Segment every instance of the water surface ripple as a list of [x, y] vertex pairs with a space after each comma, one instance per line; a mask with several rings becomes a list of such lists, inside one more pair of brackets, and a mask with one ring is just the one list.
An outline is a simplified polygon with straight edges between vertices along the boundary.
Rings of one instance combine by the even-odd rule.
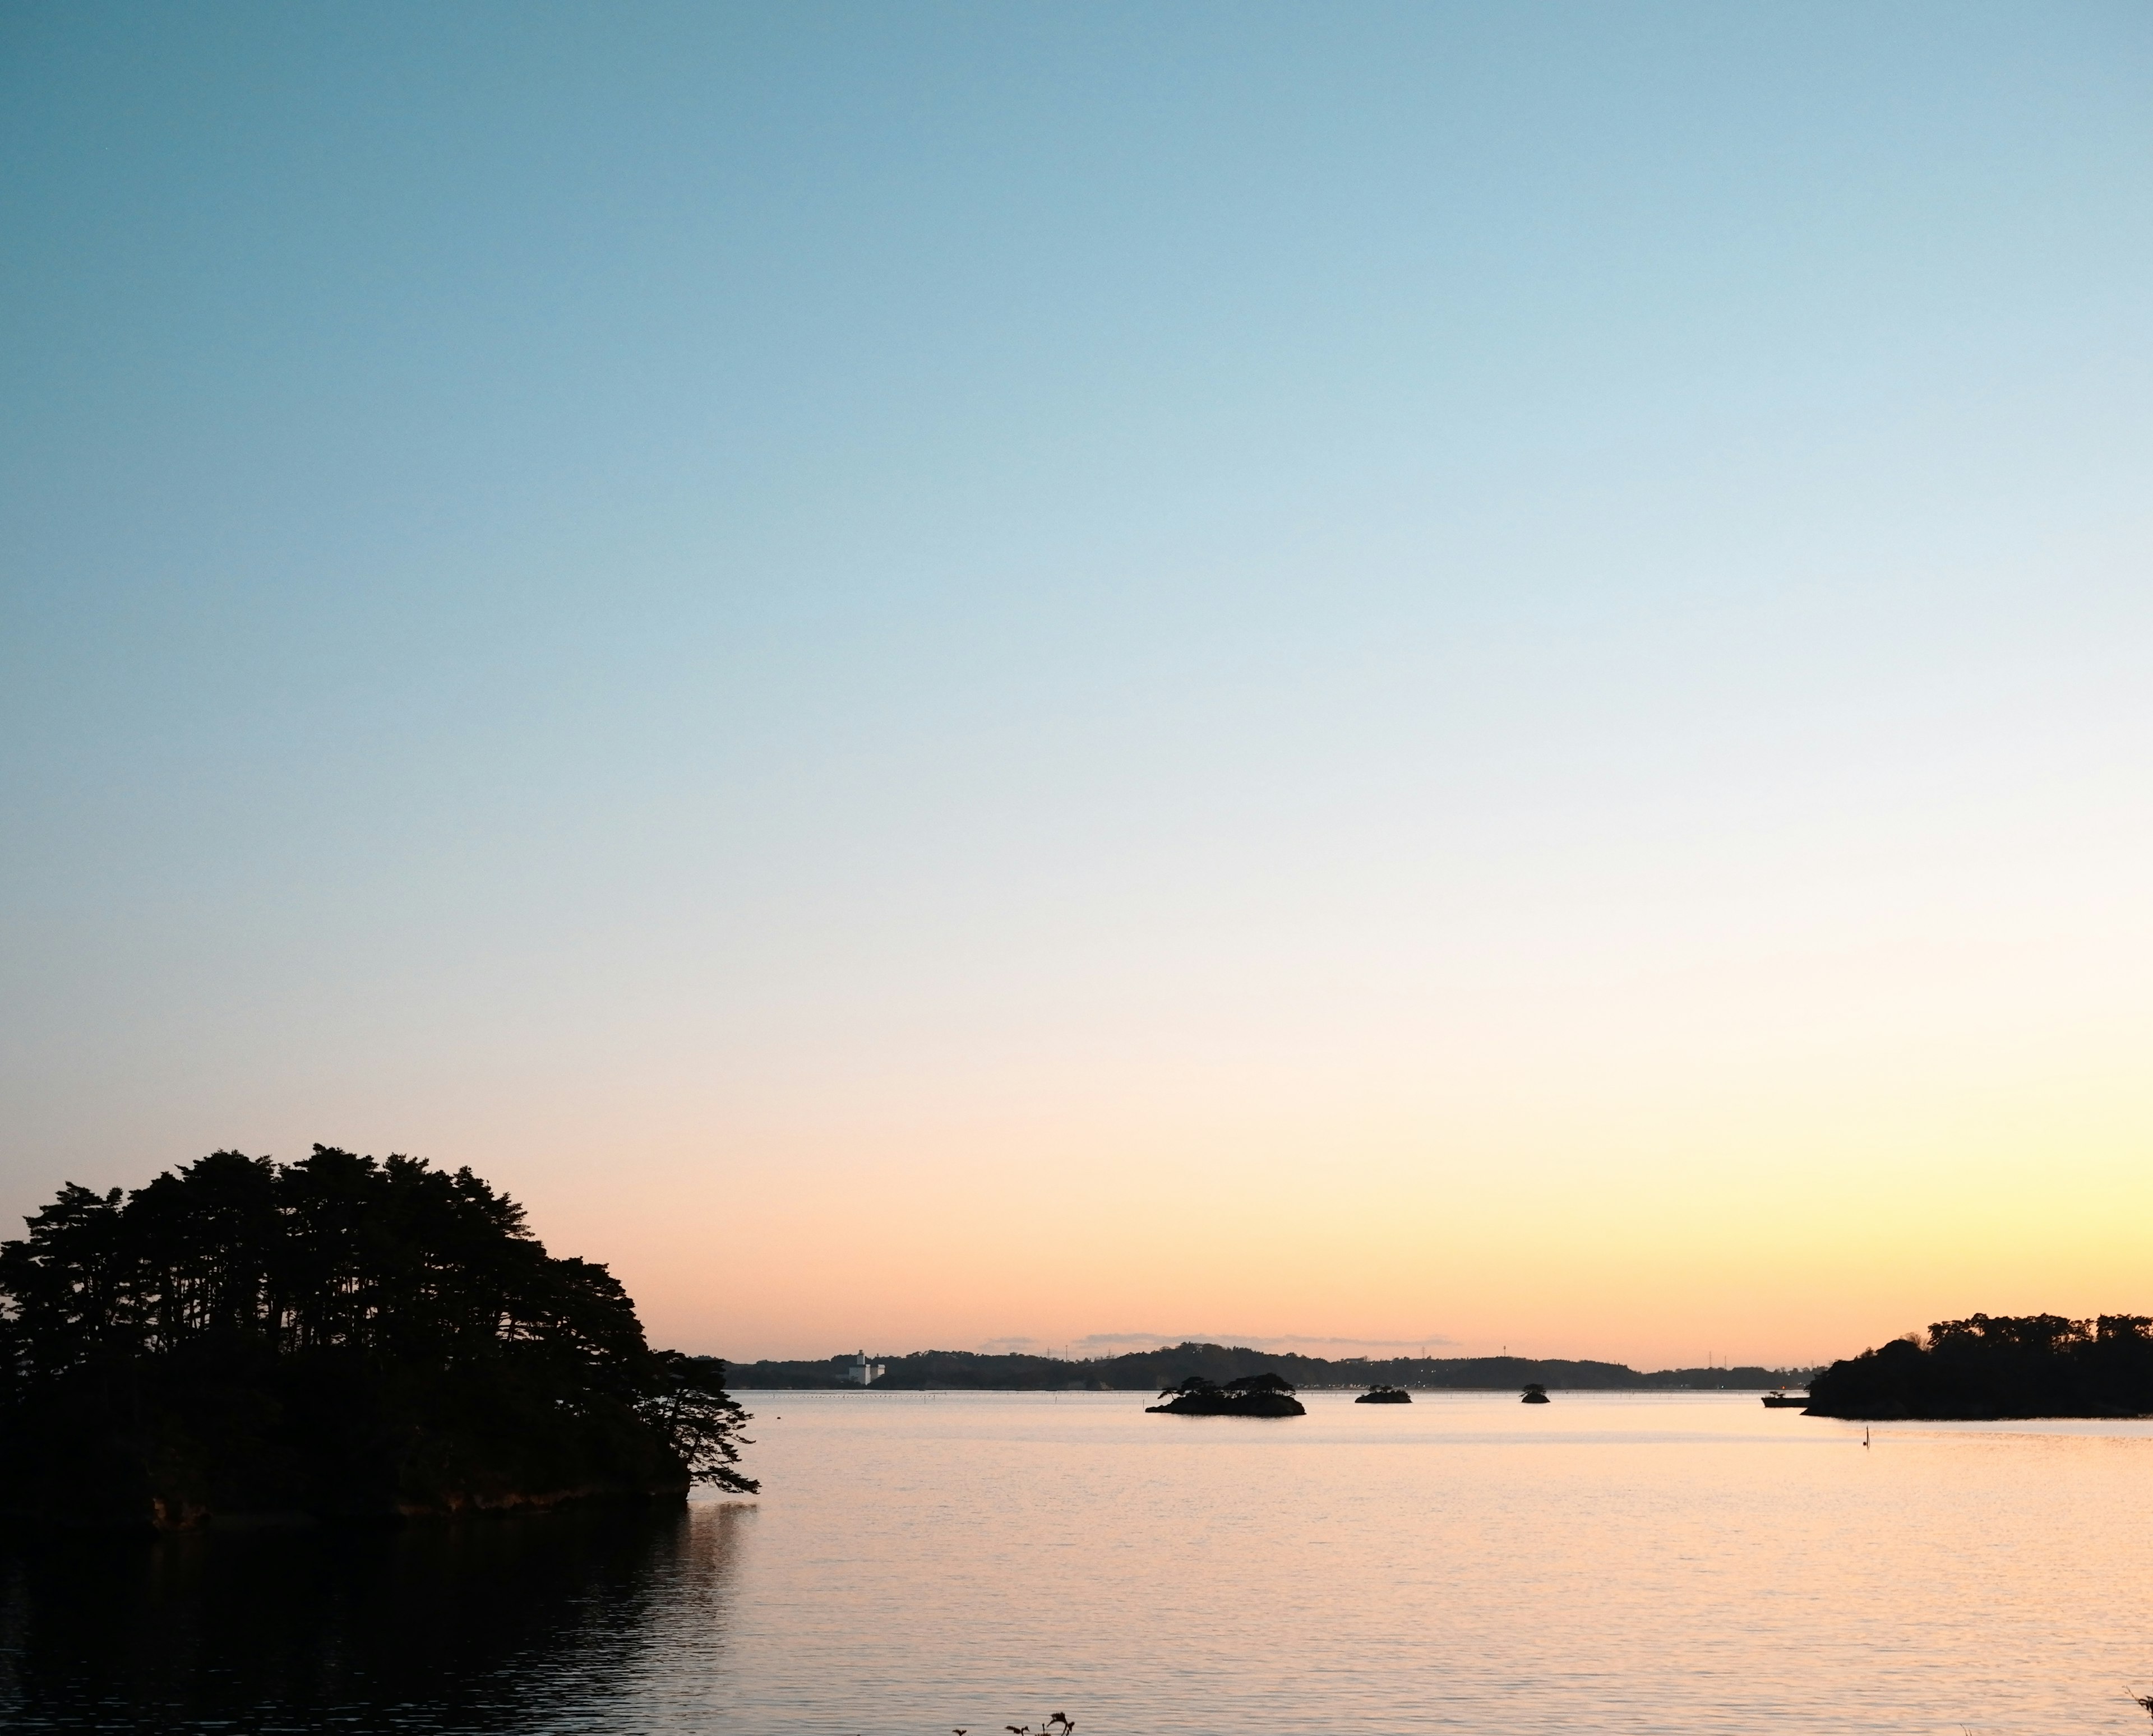
[[1412, 1407], [1354, 1407], [1346, 1394], [1308, 1394], [1309, 1416], [1285, 1421], [1146, 1416], [1136, 1394], [750, 1393], [763, 1497], [639, 1515], [586, 1514], [354, 1534], [242, 1535], [17, 1546], [0, 1558], [0, 1719], [22, 1730], [712, 1733], [724, 1736], [929, 1736], [961, 1726], [985, 1733], [1066, 1710], [1085, 1736], [1304, 1736], [1326, 1732], [2090, 1732], [2144, 1728], [2125, 1691], [2153, 1692], [2152, 1424], [1881, 1425], [1865, 1450], [1860, 1428], [1762, 1408], [1753, 1395], [1567, 1395], [1529, 1409], [1509, 1395], [1421, 1394]]

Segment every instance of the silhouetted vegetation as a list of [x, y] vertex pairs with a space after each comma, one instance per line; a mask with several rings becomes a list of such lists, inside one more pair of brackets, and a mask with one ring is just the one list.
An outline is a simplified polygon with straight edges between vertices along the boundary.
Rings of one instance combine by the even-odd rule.
[[176, 1525], [234, 1512], [390, 1515], [547, 1503], [572, 1496], [680, 1495], [696, 1480], [743, 1493], [757, 1486], [736, 1470], [743, 1413], [723, 1388], [723, 1363], [651, 1349], [624, 1290], [602, 1264], [551, 1256], [527, 1229], [522, 1209], [471, 1174], [318, 1146], [297, 1165], [221, 1151], [125, 1195], [69, 1185], [0, 1252], [0, 1503], [18, 1513]]
[[2074, 1321], [2060, 1316], [1994, 1317], [1976, 1314], [1966, 1319], [1935, 1322], [1924, 1342], [1902, 1338], [1834, 1364], [1809, 1382], [1809, 1414], [1864, 1420], [2136, 1416], [2153, 1412], [2153, 1319], [2126, 1314]]
[[1160, 1392], [1158, 1397], [1167, 1402], [1148, 1408], [1149, 1412], [1188, 1415], [1229, 1415], [1257, 1417], [1289, 1417], [1306, 1414], [1305, 1408], [1293, 1395], [1294, 1387], [1277, 1373], [1269, 1371], [1242, 1377], [1221, 1384], [1194, 1374]]
[[[1671, 1369], [1647, 1373], [1616, 1363], [1503, 1357], [1462, 1358], [1414, 1358], [1330, 1359], [1194, 1342], [1087, 1361], [1041, 1356], [930, 1350], [901, 1355], [877, 1352], [871, 1358], [888, 1366], [874, 1389], [1159, 1391], [1194, 1374], [1219, 1384], [1268, 1368], [1281, 1373], [1300, 1390], [1360, 1388], [1378, 1382], [1418, 1389], [1517, 1391], [1527, 1381], [1568, 1390], [1760, 1390], [1804, 1383], [1809, 1371], [1751, 1367]], [[848, 1353], [821, 1361], [761, 1361], [735, 1365], [732, 1382], [739, 1388], [814, 1388], [846, 1386], [840, 1372], [853, 1360]]]
[[1356, 1404], [1400, 1404], [1412, 1403], [1410, 1394], [1404, 1388], [1385, 1383], [1377, 1383], [1355, 1400]]

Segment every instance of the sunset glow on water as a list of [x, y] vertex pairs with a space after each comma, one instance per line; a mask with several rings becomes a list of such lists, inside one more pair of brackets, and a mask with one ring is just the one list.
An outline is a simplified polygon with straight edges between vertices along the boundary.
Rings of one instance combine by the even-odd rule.
[[1386, 1736], [1410, 1732], [2008, 1732], [2049, 1736], [2131, 1729], [2143, 1716], [2124, 1693], [2153, 1682], [2152, 1423], [1875, 1427], [1766, 1411], [1753, 1395], [1576, 1395], [1529, 1409], [1508, 1394], [1419, 1394], [1410, 1408], [1354, 1407], [1346, 1393], [1308, 1394], [1309, 1415], [1277, 1424], [1145, 1416], [1138, 1394], [754, 1393], [762, 1498], [635, 1520], [512, 1520], [394, 1539], [219, 1537], [169, 1540], [154, 1553], [10, 1566], [0, 1592], [0, 1708], [22, 1729], [367, 1729], [806, 1736], [934, 1736], [1071, 1714], [1086, 1736]]
[[1876, 1428], [1776, 1413], [1750, 1395], [1566, 1395], [1533, 1409], [1508, 1394], [1420, 1393], [1408, 1409], [1353, 1406], [1346, 1393], [1307, 1393], [1308, 1417], [1275, 1424], [1146, 1416], [1132, 1395], [755, 1395], [775, 1495], [732, 1520], [738, 1622], [724, 1659], [737, 1698], [712, 1708], [725, 1731], [906, 1730], [1034, 1723], [1036, 1708], [1065, 1709], [1098, 1732], [1714, 1731], [2126, 1730], [2143, 1717], [2121, 1689], [2153, 1672], [2153, 1424]]

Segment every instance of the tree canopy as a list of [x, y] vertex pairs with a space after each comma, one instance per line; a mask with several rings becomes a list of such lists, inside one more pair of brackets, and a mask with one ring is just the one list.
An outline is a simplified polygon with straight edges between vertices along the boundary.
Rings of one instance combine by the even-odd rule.
[[756, 1485], [736, 1470], [741, 1411], [723, 1391], [723, 1363], [652, 1350], [624, 1289], [602, 1264], [551, 1256], [528, 1230], [522, 1209], [466, 1169], [449, 1172], [402, 1155], [382, 1160], [319, 1145], [293, 1165], [221, 1150], [126, 1194], [69, 1185], [0, 1251], [0, 1398], [13, 1487], [43, 1490], [45, 1505], [150, 1506], [167, 1516], [254, 1506], [407, 1511], [499, 1505], [581, 1492], [655, 1492], [700, 1480], [744, 1493]]
[[1901, 1338], [1833, 1364], [1809, 1383], [1810, 1413], [1859, 1419], [2009, 1418], [2140, 1415], [2153, 1413], [2153, 1318], [2122, 1313], [2078, 1320], [2052, 1314], [1996, 1317], [1977, 1313], [1966, 1318], [1935, 1322], [1924, 1339]]

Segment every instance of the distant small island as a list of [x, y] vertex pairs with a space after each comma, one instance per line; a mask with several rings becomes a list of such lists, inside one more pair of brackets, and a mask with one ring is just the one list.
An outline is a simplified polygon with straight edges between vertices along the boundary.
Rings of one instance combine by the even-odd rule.
[[1978, 1315], [1932, 1324], [1925, 1339], [1901, 1338], [1835, 1363], [1809, 1382], [1807, 1414], [1855, 1420], [2113, 1418], [2153, 1414], [2153, 1317], [2113, 1314], [2081, 1321], [2050, 1314], [2007, 1317]]
[[1295, 1396], [1293, 1386], [1275, 1373], [1266, 1373], [1242, 1377], [1220, 1385], [1196, 1375], [1161, 1392], [1158, 1397], [1169, 1402], [1147, 1407], [1148, 1414], [1278, 1418], [1305, 1415], [1305, 1408]]
[[383, 1161], [320, 1145], [294, 1165], [221, 1150], [125, 1195], [69, 1185], [0, 1250], [0, 1513], [36, 1520], [181, 1527], [236, 1517], [379, 1518], [536, 1506], [584, 1499], [679, 1499], [697, 1480], [742, 1494], [759, 1486], [736, 1468], [746, 1414], [725, 1390], [723, 1363], [649, 1348], [629, 1297], [602, 1264], [550, 1256], [527, 1229], [522, 1209], [471, 1174], [395, 1155]]
[[1412, 1403], [1410, 1393], [1402, 1388], [1386, 1383], [1378, 1383], [1354, 1400], [1355, 1404], [1401, 1404]]

